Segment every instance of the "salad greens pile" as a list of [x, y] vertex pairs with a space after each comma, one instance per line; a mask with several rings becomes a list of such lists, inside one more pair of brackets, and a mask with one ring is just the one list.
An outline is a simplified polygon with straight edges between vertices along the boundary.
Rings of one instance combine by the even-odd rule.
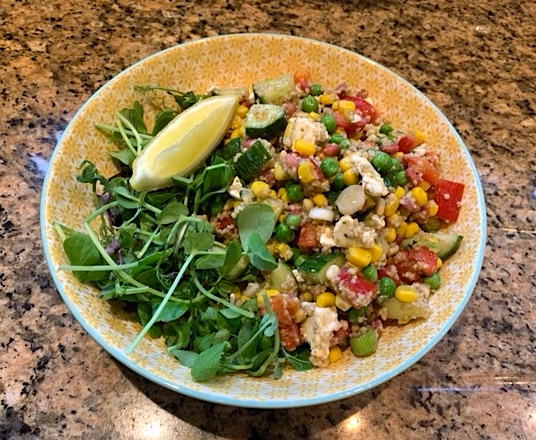
[[[133, 106], [117, 112], [117, 125], [98, 124], [97, 128], [118, 146], [119, 150], [109, 153], [122, 170], [111, 178], [104, 177], [91, 162], [83, 161], [77, 181], [91, 185], [96, 210], [84, 221], [84, 232], [78, 232], [56, 223], [55, 228], [63, 240], [65, 252], [70, 264], [59, 268], [72, 271], [81, 282], [90, 283], [99, 289], [103, 299], [120, 301], [127, 310], [135, 312], [143, 328], [127, 349], [129, 355], [146, 334], [154, 338], [164, 337], [168, 351], [184, 365], [190, 367], [192, 378], [197, 381], [209, 380], [218, 374], [241, 371], [256, 377], [271, 372], [276, 378], [282, 375], [282, 364], [286, 363], [301, 371], [312, 368], [307, 350], [289, 353], [280, 346], [276, 316], [264, 291], [264, 303], [259, 305], [255, 297], [238, 306], [232, 303], [232, 295], [236, 283], [254, 280], [265, 270], [272, 270], [278, 265], [265, 245], [274, 231], [276, 220], [272, 207], [262, 203], [247, 205], [236, 218], [241, 243], [235, 240], [226, 245], [215, 240], [212, 226], [207, 220], [211, 210], [222, 206], [226, 190], [236, 174], [231, 159], [233, 153], [219, 147], [201, 168], [188, 177], [173, 178], [174, 186], [159, 191], [137, 192], [129, 188], [128, 179], [133, 161], [147, 143], [177, 115], [177, 110], [166, 108], [157, 114], [150, 130], [145, 124], [143, 106], [136, 101]], [[180, 112], [205, 96], [165, 89], [176, 100]], [[101, 219], [98, 233], [93, 230], [91, 222]], [[262, 317], [257, 313], [260, 305], [266, 308]], [[160, 88], [139, 87], [142, 92]], [[245, 266], [245, 271], [236, 271], [236, 266]]]

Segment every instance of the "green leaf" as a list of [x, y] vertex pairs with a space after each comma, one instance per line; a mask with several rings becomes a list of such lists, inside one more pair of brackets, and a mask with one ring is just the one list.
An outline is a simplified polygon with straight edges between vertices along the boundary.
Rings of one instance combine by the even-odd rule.
[[298, 371], [306, 371], [314, 368], [314, 365], [309, 361], [310, 351], [308, 348], [299, 348], [294, 351], [294, 352], [290, 353], [283, 349], [282, 350], [286, 360]]
[[[63, 248], [71, 265], [75, 266], [89, 266], [102, 265], [106, 264], [102, 256], [89, 235], [78, 232], [75, 232], [66, 238], [63, 243]], [[73, 275], [82, 282], [88, 282], [97, 281], [108, 276], [109, 271], [73, 271]]]
[[[237, 339], [237, 343], [238, 349], [241, 349], [248, 344], [257, 331], [257, 326], [252, 325], [250, 322], [246, 322], [241, 328], [238, 334]], [[250, 360], [255, 354], [257, 350], [258, 341], [252, 341], [247, 347], [241, 354], [241, 358], [244, 362], [244, 360]]]
[[224, 264], [225, 258], [225, 253], [216, 253], [214, 254], [206, 255], [196, 260], [195, 264], [195, 268], [201, 270], [211, 269], [215, 269], [220, 267]]
[[213, 345], [215, 345], [221, 342], [223, 342], [228, 341], [231, 335], [230, 331], [226, 328], [225, 328], [218, 330], [215, 334], [213, 340]]
[[222, 276], [226, 276], [232, 271], [239, 261], [242, 255], [239, 243], [235, 239], [229, 243], [226, 250], [225, 259], [221, 269]]
[[181, 364], [187, 367], [193, 367], [193, 366], [199, 355], [200, 354], [187, 350], [173, 349], [169, 351], [173, 355], [178, 359]]
[[248, 247], [250, 250], [248, 256], [253, 266], [261, 270], [273, 270], [277, 268], [277, 263], [272, 255], [268, 250], [259, 234], [254, 232], [249, 235]]
[[202, 352], [206, 350], [212, 346], [213, 339], [214, 337], [214, 333], [210, 333], [203, 336], [199, 336], [193, 340], [193, 347], [196, 352]]
[[177, 114], [176, 112], [170, 109], [166, 109], [161, 112], [156, 116], [155, 121], [151, 135], [155, 136], [159, 132], [173, 120]]
[[123, 207], [127, 209], [136, 209], [140, 206], [138, 201], [130, 199], [136, 196], [129, 192], [127, 188], [120, 186], [116, 186], [111, 190], [113, 193], [118, 203]]
[[183, 241], [184, 249], [187, 255], [195, 252], [206, 251], [210, 249], [214, 243], [214, 235], [209, 232], [190, 232]]
[[144, 111], [142, 105], [137, 101], [135, 101], [131, 109], [127, 108], [121, 110], [120, 113], [130, 122], [131, 122], [135, 129], [140, 133], [146, 134], [147, 130], [146, 126], [144, 122]]
[[208, 380], [214, 378], [219, 371], [221, 359], [226, 346], [227, 346], [227, 342], [221, 342], [200, 353], [196, 359], [191, 369], [191, 375], [194, 380], [199, 382]]
[[[152, 316], [152, 308], [150, 303], [143, 302], [139, 302], [137, 310], [138, 316], [142, 325], [144, 326], [151, 320]], [[153, 338], [157, 338], [161, 336], [161, 327], [158, 325], [154, 325], [148, 330], [148, 334]]]
[[257, 233], [263, 243], [266, 243], [273, 233], [276, 221], [275, 215], [273, 210], [269, 205], [262, 203], [255, 203], [246, 206], [238, 215], [237, 222], [240, 238], [242, 246], [245, 251], [249, 251], [249, 238], [252, 233]]
[[180, 203], [175, 199], [172, 199], [163, 209], [159, 215], [158, 214], [158, 219], [162, 225], [165, 225], [177, 222], [179, 220], [183, 217], [188, 215], [188, 208], [184, 204]]
[[111, 151], [107, 153], [111, 156], [111, 157], [128, 166], [131, 166], [135, 158], [134, 154], [132, 152], [129, 148], [124, 148], [124, 149], [116, 151]]
[[[187, 304], [170, 301], [165, 304], [165, 305], [158, 317], [158, 321], [163, 322], [169, 322], [177, 319], [184, 315], [188, 311], [189, 307]], [[152, 310], [152, 314], [154, 314], [158, 308], [162, 301], [156, 300], [151, 301]]]

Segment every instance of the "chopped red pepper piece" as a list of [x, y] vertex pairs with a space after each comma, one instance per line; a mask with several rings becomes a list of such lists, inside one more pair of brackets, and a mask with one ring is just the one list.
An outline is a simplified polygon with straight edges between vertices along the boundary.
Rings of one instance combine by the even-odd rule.
[[460, 183], [444, 179], [440, 179], [437, 183], [436, 190], [435, 201], [438, 206], [436, 217], [449, 222], [455, 222], [458, 218], [465, 185]]
[[412, 150], [417, 146], [419, 145], [419, 141], [414, 135], [410, 134], [403, 134], [398, 138], [397, 143], [399, 150], [400, 151], [404, 153], [408, 153]]
[[412, 168], [418, 176], [422, 176], [423, 180], [433, 185], [437, 184], [440, 176], [439, 172], [427, 158], [425, 157], [414, 155], [405, 155], [403, 158], [404, 163], [408, 164], [408, 168]]

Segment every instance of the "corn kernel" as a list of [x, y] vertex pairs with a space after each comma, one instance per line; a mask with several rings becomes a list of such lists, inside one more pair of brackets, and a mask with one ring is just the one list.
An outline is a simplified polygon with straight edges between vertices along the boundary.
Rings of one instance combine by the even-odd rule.
[[358, 177], [356, 173], [355, 173], [353, 169], [349, 169], [343, 173], [343, 181], [347, 186], [354, 185], [358, 183]]
[[273, 199], [277, 198], [277, 194], [275, 190], [270, 190], [269, 197], [271, 198], [275, 198]]
[[370, 248], [371, 256], [371, 263], [375, 263], [379, 261], [382, 256], [383, 252], [382, 246], [376, 243]]
[[293, 253], [291, 247], [287, 244], [283, 243], [279, 243], [276, 248], [280, 256], [284, 261], [288, 261], [289, 260], [293, 257]]
[[423, 206], [428, 202], [428, 197], [426, 192], [420, 187], [418, 186], [411, 189], [411, 193], [412, 197], [413, 197], [418, 205], [422, 207]]
[[431, 186], [431, 184], [426, 181], [423, 180], [419, 182], [417, 186], [421, 188], [425, 191], [428, 191]]
[[314, 195], [312, 199], [316, 206], [320, 207], [324, 207], [327, 206], [328, 202], [326, 197], [322, 194], [319, 193], [319, 194]]
[[352, 112], [356, 110], [356, 107], [354, 102], [353, 101], [345, 100], [341, 100], [335, 103], [334, 104], [334, 105], [338, 103], [338, 110], [343, 112], [345, 111]]
[[287, 216], [285, 215], [287, 214], [282, 214], [278, 217], [278, 221], [281, 223], [285, 223], [284, 222]]
[[306, 313], [305, 312], [302, 308], [298, 308], [298, 309], [296, 312], [293, 317], [293, 321], [299, 324], [300, 323], [304, 321], [307, 317]]
[[386, 227], [384, 230], [384, 236], [387, 242], [390, 243], [394, 242], [396, 238], [396, 232], [395, 228], [391, 227]]
[[310, 292], [304, 292], [299, 295], [299, 297], [300, 301], [305, 302], [312, 302], [314, 298], [312, 293]]
[[313, 201], [310, 199], [307, 198], [302, 201], [302, 202], [304, 209], [308, 211], [308, 210], [312, 209], [315, 205]]
[[310, 112], [308, 115], [310, 119], [316, 122], [320, 121], [321, 119], [321, 115], [316, 112]]
[[428, 210], [429, 216], [433, 216], [432, 217], [436, 215], [438, 211], [438, 207], [437, 203], [433, 200], [432, 200], [428, 202]]
[[242, 119], [237, 115], [235, 115], [231, 124], [231, 128], [235, 129], [238, 128], [242, 127]]
[[398, 158], [396, 159], [402, 160], [404, 156], [404, 153], [402, 152], [397, 152], [395, 153], [394, 153], [393, 157]]
[[233, 203], [233, 207], [235, 208], [242, 204], [243, 202], [240, 200], [234, 200]]
[[392, 216], [397, 210], [399, 206], [399, 199], [394, 194], [390, 194], [386, 197], [385, 202], [384, 214], [387, 218], [388, 217]]
[[421, 144], [425, 142], [425, 138], [424, 133], [420, 130], [416, 130], [418, 131], [415, 131], [414, 135], [417, 140], [419, 144]]
[[243, 105], [239, 105], [236, 111], [236, 113], [237, 115], [242, 118], [245, 118], [248, 112], [249, 112], [249, 108]]
[[335, 305], [335, 302], [336, 298], [334, 294], [330, 292], [322, 292], [316, 299], [316, 305], [319, 307], [330, 307]]
[[285, 203], [289, 203], [289, 201], [286, 191], [281, 197], [281, 201]]
[[371, 250], [355, 246], [348, 247], [348, 252], [346, 256], [347, 261], [348, 261], [356, 266], [360, 267], [364, 267], [370, 264], [372, 257]]
[[277, 192], [277, 198], [281, 198], [285, 193], [286, 195], [286, 189], [284, 188], [280, 188]]
[[313, 143], [305, 141], [301, 139], [298, 139], [294, 144], [294, 150], [299, 154], [302, 156], [306, 157], [314, 154], [316, 150], [316, 146]]
[[438, 257], [436, 263], [436, 270], [439, 270], [441, 267], [443, 263], [441, 259], [441, 258]]
[[270, 189], [269, 185], [265, 182], [260, 181], [256, 181], [251, 184], [251, 189], [256, 198], [260, 199], [264, 199], [268, 197], [270, 193]]
[[417, 300], [418, 295], [416, 291], [413, 287], [405, 285], [401, 285], [396, 288], [395, 292], [395, 296], [399, 301], [408, 303]]
[[329, 353], [328, 357], [330, 364], [339, 361], [342, 357], [342, 351], [340, 347], [338, 346], [333, 346], [335, 347], [331, 347]]
[[342, 172], [344, 172], [352, 168], [353, 164], [353, 162], [350, 156], [346, 156], [339, 161], [339, 166]]
[[396, 229], [397, 236], [398, 235], [404, 237], [406, 232], [408, 226], [407, 222], [403, 221]]
[[417, 234], [418, 233], [420, 229], [418, 224], [415, 222], [411, 222], [407, 224], [407, 227], [404, 233], [404, 238], [410, 238]]
[[327, 94], [323, 93], [319, 98], [320, 103], [324, 105], [331, 105], [337, 100], [337, 96], [333, 94]]
[[405, 194], [405, 191], [403, 187], [399, 186], [398, 186], [395, 191], [394, 193], [395, 195], [398, 199], [402, 198]]
[[275, 180], [279, 181], [286, 180], [290, 177], [289, 176], [288, 173], [284, 170], [280, 163], [276, 163], [274, 166], [273, 173]]
[[240, 127], [235, 129], [234, 129], [231, 134], [230, 138], [233, 139], [231, 138], [241, 137], [244, 131], [242, 127]]
[[351, 309], [352, 308], [352, 304], [347, 298], [338, 294], [337, 293], [335, 302], [335, 306], [342, 311], [347, 311]]
[[386, 216], [386, 221], [387, 225], [392, 227], [397, 228], [403, 222], [402, 218], [399, 214], [395, 213], [389, 216]]
[[298, 167], [298, 176], [300, 181], [306, 184], [313, 182], [315, 178], [313, 171], [313, 164], [307, 160], [300, 163]]

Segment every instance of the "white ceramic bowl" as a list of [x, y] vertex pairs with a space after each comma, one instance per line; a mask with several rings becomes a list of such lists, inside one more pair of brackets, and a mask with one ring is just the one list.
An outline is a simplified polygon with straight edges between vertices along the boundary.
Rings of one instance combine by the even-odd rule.
[[[112, 79], [89, 99], [71, 121], [53, 154], [43, 190], [41, 208], [42, 237], [47, 260], [58, 290], [74, 316], [96, 341], [115, 358], [139, 374], [169, 389], [204, 400], [230, 405], [268, 408], [305, 406], [337, 400], [370, 389], [400, 373], [416, 362], [444, 337], [465, 306], [475, 286], [482, 263], [485, 241], [485, 210], [483, 194], [475, 167], [464, 144], [450, 123], [428, 99], [407, 82], [387, 69], [355, 53], [321, 42], [282, 35], [254, 34], [240, 34], [198, 40], [174, 47], [144, 59]], [[460, 249], [442, 268], [443, 285], [429, 300], [433, 311], [429, 319], [398, 327], [391, 327], [383, 331], [376, 355], [358, 359], [347, 353], [343, 359], [327, 368], [303, 372], [287, 371], [279, 381], [270, 377], [252, 378], [241, 374], [222, 376], [205, 383], [192, 382], [188, 369], [166, 353], [164, 341], [145, 338], [129, 357], [123, 353], [140, 329], [139, 325], [112, 310], [110, 304], [100, 299], [97, 291], [79, 282], [68, 272], [57, 270], [58, 265], [67, 263], [60, 239], [51, 224], [56, 221], [78, 230], [93, 208], [88, 185], [78, 184], [75, 178], [82, 160], [87, 159], [96, 164], [102, 173], [112, 175], [116, 171], [107, 154], [112, 147], [94, 127], [95, 122], [113, 122], [115, 111], [129, 105], [140, 97], [132, 90], [136, 84], [157, 84], [183, 90], [204, 91], [212, 86], [238, 87], [285, 73], [292, 73], [299, 67], [308, 67], [313, 81], [333, 87], [343, 80], [354, 88], [366, 88], [377, 107], [396, 127], [408, 130], [421, 129], [429, 145], [441, 153], [443, 176], [464, 183], [466, 187], [460, 218], [452, 229], [465, 236]]]

